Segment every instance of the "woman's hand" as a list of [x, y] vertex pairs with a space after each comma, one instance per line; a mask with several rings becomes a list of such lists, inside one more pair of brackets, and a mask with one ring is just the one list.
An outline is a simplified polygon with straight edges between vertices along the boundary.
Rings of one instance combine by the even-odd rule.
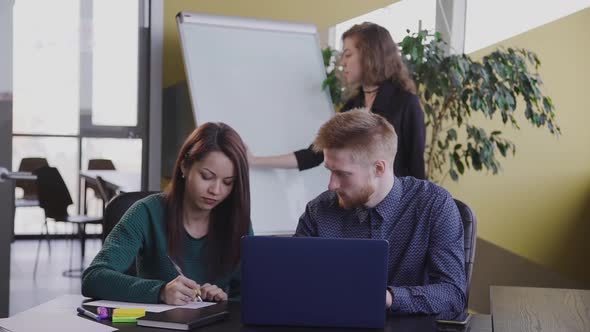
[[196, 282], [181, 275], [166, 284], [166, 286], [160, 291], [160, 300], [165, 303], [171, 305], [184, 305], [195, 300], [196, 296], [196, 291], [202, 287], [196, 283]]
[[207, 283], [201, 286], [201, 296], [204, 301], [227, 301], [228, 299], [228, 295], [220, 288], [218, 286]]

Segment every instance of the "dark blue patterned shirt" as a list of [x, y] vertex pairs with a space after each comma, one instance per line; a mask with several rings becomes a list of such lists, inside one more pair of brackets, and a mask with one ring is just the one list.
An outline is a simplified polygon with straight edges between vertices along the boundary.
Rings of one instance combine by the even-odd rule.
[[393, 187], [387, 196], [374, 208], [364, 208], [344, 209], [340, 207], [335, 193], [326, 191], [307, 204], [306, 210], [300, 219], [295, 236], [306, 236], [340, 238], [363, 238], [384, 239], [389, 242], [388, 287], [393, 293], [393, 303], [390, 310], [396, 313], [415, 313], [434, 314], [451, 311], [459, 312], [464, 310], [466, 303], [466, 284], [463, 228], [459, 212], [450, 194], [444, 189], [430, 182], [409, 177], [395, 178]]

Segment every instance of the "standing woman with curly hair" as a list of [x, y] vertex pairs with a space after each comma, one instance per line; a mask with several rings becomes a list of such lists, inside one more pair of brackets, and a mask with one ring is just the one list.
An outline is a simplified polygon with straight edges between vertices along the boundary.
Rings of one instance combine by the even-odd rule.
[[[399, 176], [411, 176], [425, 180], [424, 150], [425, 146], [425, 130], [424, 115], [419, 98], [416, 94], [416, 87], [403, 61], [398, 47], [386, 29], [374, 23], [366, 22], [349, 28], [342, 36], [343, 46], [341, 62], [344, 84], [353, 92], [342, 108], [341, 113], [357, 108], [364, 108], [384, 117], [392, 124], [398, 137], [397, 153], [394, 163], [394, 175]], [[260, 157], [249, 155], [250, 166], [255, 167], [296, 168], [303, 170], [317, 166], [323, 162], [323, 152], [313, 152], [311, 147], [284, 155]]]

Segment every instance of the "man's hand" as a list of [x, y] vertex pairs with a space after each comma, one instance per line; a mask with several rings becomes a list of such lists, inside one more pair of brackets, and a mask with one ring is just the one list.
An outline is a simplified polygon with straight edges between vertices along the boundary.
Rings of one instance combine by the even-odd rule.
[[214, 301], [227, 301], [228, 299], [228, 295], [220, 288], [218, 286], [207, 283], [201, 287], [201, 296], [203, 300]]
[[166, 286], [161, 290], [160, 295], [160, 300], [165, 303], [171, 305], [184, 305], [195, 300], [196, 296], [195, 290], [202, 288], [196, 282], [181, 275], [178, 276], [178, 277], [166, 284]]
[[386, 289], [386, 309], [389, 309], [391, 307], [393, 300], [393, 299], [392, 295], [390, 291]]

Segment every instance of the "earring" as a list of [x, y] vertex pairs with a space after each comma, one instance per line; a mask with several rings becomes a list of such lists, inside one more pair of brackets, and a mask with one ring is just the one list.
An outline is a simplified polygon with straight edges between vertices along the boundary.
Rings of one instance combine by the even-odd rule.
[[181, 176], [184, 180], [185, 176], [184, 173], [181, 173]]

